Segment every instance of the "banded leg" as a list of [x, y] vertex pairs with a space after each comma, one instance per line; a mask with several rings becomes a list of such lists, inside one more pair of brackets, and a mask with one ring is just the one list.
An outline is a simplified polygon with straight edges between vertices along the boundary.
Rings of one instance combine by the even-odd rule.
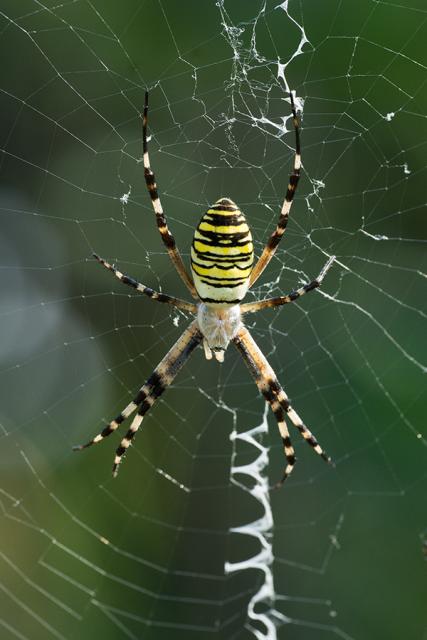
[[87, 447], [98, 443], [115, 431], [121, 423], [138, 408], [138, 412], [116, 451], [112, 475], [117, 476], [117, 469], [123, 455], [129, 446], [141, 423], [144, 416], [163, 392], [171, 383], [192, 352], [202, 341], [202, 336], [195, 320], [184, 332], [175, 344], [161, 361], [147, 381], [141, 388], [131, 403], [111, 422], [96, 436], [86, 444], [73, 447], [74, 450], [81, 450]]
[[[244, 325], [238, 332], [234, 340], [237, 347], [241, 353], [261, 393], [267, 398], [274, 398], [285, 412], [295, 427], [297, 428], [304, 439], [314, 450], [319, 455], [328, 463], [332, 461], [323, 450], [312, 433], [304, 424], [291, 405], [288, 397], [279, 383], [272, 368]], [[284, 478], [286, 480], [286, 470]]]
[[161, 302], [170, 304], [184, 311], [195, 313], [197, 312], [197, 306], [194, 304], [156, 291], [142, 284], [132, 277], [122, 273], [112, 265], [105, 260], [94, 253], [93, 255], [98, 262], [111, 272], [123, 283], [128, 285], [152, 299]]
[[174, 238], [170, 231], [166, 220], [158, 193], [155, 175], [150, 166], [147, 138], [148, 104], [148, 92], [146, 90], [143, 117], [143, 152], [144, 174], [147, 187], [156, 216], [157, 224], [161, 237], [167, 249], [169, 255], [177, 271], [194, 298], [198, 298], [193, 282], [186, 269]]
[[73, 451], [80, 451], [88, 447], [98, 443], [110, 435], [137, 409], [140, 400], [138, 399], [144, 397], [146, 384], [139, 390], [138, 394], [117, 417], [110, 422], [104, 429], [91, 440], [84, 444], [72, 446]]
[[[293, 469], [296, 462], [296, 458], [294, 449], [292, 445], [288, 429], [285, 420], [285, 412], [276, 399], [269, 402], [274, 415], [277, 421], [287, 463], [282, 478], [272, 488], [280, 488], [289, 476]], [[263, 397], [266, 397], [265, 393]]]
[[280, 306], [295, 301], [300, 297], [320, 286], [327, 272], [335, 260], [336, 256], [331, 256], [320, 272], [316, 279], [305, 285], [297, 289], [292, 291], [288, 295], [263, 300], [251, 303], [246, 303], [241, 305], [241, 314], [256, 312], [264, 308]]
[[[283, 445], [285, 455], [287, 463], [281, 480], [276, 483], [273, 488], [280, 488], [293, 470], [296, 460], [295, 452], [291, 442], [290, 436], [285, 419], [285, 412], [272, 389], [267, 385], [262, 385], [257, 382], [257, 386], [264, 397], [269, 404], [276, 419]], [[234, 341], [249, 367], [247, 350], [238, 336]], [[254, 370], [250, 366], [251, 372]]]
[[[272, 389], [267, 385], [258, 385], [259, 390], [270, 405], [270, 406], [278, 424], [279, 431], [282, 441], [284, 452], [287, 462], [282, 478], [272, 488], [277, 488], [281, 487], [292, 471], [296, 462], [295, 450], [292, 445], [288, 428], [285, 419], [285, 412]], [[244, 353], [237, 342], [236, 343], [240, 351]]]
[[271, 260], [286, 229], [289, 217], [291, 207], [300, 176], [301, 162], [300, 133], [299, 134], [300, 126], [295, 107], [293, 95], [291, 90], [290, 96], [293, 124], [295, 132], [295, 153], [293, 170], [290, 176], [286, 194], [276, 228], [270, 237], [260, 257], [254, 267], [250, 276], [249, 283], [250, 288], [262, 273]]

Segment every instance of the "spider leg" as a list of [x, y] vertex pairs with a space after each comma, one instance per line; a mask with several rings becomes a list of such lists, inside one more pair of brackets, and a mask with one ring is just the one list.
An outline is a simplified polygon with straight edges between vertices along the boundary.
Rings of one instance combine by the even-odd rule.
[[317, 277], [309, 283], [297, 289], [292, 291], [288, 295], [263, 300], [252, 303], [246, 303], [241, 305], [241, 314], [256, 312], [264, 308], [280, 306], [295, 301], [300, 297], [320, 286], [327, 272], [332, 265], [336, 257], [335, 256], [331, 256], [326, 263]]
[[293, 124], [295, 132], [295, 152], [293, 168], [292, 172], [290, 176], [286, 194], [276, 228], [270, 237], [260, 257], [254, 267], [250, 276], [249, 283], [250, 288], [262, 273], [271, 260], [286, 229], [287, 224], [292, 203], [297, 187], [300, 176], [301, 162], [300, 131], [300, 124], [297, 115], [292, 92], [290, 92], [290, 96]]
[[147, 132], [148, 110], [148, 92], [146, 90], [143, 117], [143, 126], [142, 130], [143, 138], [143, 152], [144, 174], [147, 187], [156, 217], [158, 228], [162, 239], [167, 249], [169, 255], [178, 273], [194, 298], [198, 298], [193, 282], [186, 269], [174, 238], [168, 227], [159, 196], [154, 172], [152, 170], [150, 164], [148, 151]]
[[[291, 405], [288, 397], [279, 383], [272, 368], [250, 334], [246, 327], [242, 326], [234, 339], [234, 341], [251, 373], [260, 391], [269, 402], [273, 408], [272, 402], [274, 401], [280, 405], [296, 428], [297, 428], [304, 439], [314, 450], [319, 455], [327, 462], [330, 463], [331, 459], [320, 446], [315, 437], [302, 421]], [[286, 479], [292, 469], [285, 473], [282, 482]], [[287, 431], [281, 431], [282, 438], [286, 438]], [[284, 442], [285, 447], [289, 444]], [[288, 458], [288, 468], [290, 463]]]
[[156, 291], [142, 284], [132, 277], [122, 273], [112, 265], [105, 260], [94, 253], [93, 255], [98, 262], [111, 272], [123, 283], [128, 285], [152, 299], [161, 302], [170, 304], [184, 311], [195, 313], [197, 312], [197, 306], [194, 304]]
[[[296, 462], [295, 450], [292, 445], [290, 435], [285, 419], [285, 412], [278, 400], [272, 388], [268, 384], [259, 386], [257, 381], [257, 385], [260, 391], [270, 406], [278, 424], [279, 431], [282, 441], [284, 452], [287, 462], [282, 478], [272, 488], [277, 488], [281, 487], [292, 471]], [[242, 351], [238, 345], [237, 345], [240, 350]]]
[[[285, 419], [285, 411], [279, 402], [275, 393], [268, 384], [263, 384], [256, 378], [255, 380], [260, 391], [269, 404], [276, 419], [283, 445], [285, 455], [287, 462], [282, 478], [273, 486], [278, 489], [290, 475], [294, 467], [296, 460], [295, 452], [291, 442], [289, 431]], [[237, 347], [242, 354], [252, 373], [254, 372], [254, 366], [249, 365], [248, 352], [240, 335], [234, 340]]]
[[265, 389], [262, 393], [269, 403], [273, 413], [277, 421], [280, 434], [282, 441], [284, 452], [287, 462], [282, 478], [275, 484], [273, 488], [278, 488], [282, 486], [291, 473], [296, 462], [295, 452], [291, 442], [289, 431], [285, 419], [285, 412], [276, 399], [274, 399], [274, 394], [269, 390]]
[[139, 391], [135, 397], [119, 415], [105, 427], [102, 431], [86, 444], [73, 447], [74, 450], [81, 450], [87, 447], [98, 443], [115, 431], [121, 423], [138, 408], [138, 412], [116, 451], [113, 469], [113, 476], [117, 475], [117, 469], [123, 455], [129, 446], [141, 423], [144, 416], [153, 405], [157, 399], [171, 383], [192, 352], [202, 341], [202, 335], [199, 330], [196, 321], [193, 321], [165, 356]]

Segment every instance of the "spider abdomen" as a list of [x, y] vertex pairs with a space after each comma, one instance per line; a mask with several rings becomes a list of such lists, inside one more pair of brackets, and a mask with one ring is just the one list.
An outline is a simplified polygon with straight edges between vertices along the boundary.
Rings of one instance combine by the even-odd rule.
[[195, 286], [200, 299], [207, 304], [238, 304], [244, 297], [247, 291], [254, 258], [252, 238], [251, 232], [244, 216], [233, 201], [227, 198], [221, 198], [204, 214], [195, 231], [191, 251], [191, 267]]

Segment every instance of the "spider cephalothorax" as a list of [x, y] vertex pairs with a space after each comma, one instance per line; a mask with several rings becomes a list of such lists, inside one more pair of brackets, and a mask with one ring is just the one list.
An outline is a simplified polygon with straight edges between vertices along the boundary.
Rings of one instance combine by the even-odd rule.
[[292, 94], [290, 98], [296, 143], [294, 163], [278, 223], [255, 265], [252, 236], [244, 215], [231, 199], [223, 197], [216, 201], [203, 216], [195, 231], [191, 251], [191, 277], [186, 268], [168, 226], [160, 201], [154, 174], [150, 166], [147, 139], [148, 93], [146, 93], [143, 120], [143, 147], [144, 175], [155, 213], [159, 231], [170, 257], [182, 279], [196, 302], [192, 303], [155, 291], [123, 273], [94, 253], [95, 258], [121, 281], [154, 300], [172, 305], [195, 316], [193, 321], [166, 355], [127, 407], [96, 436], [86, 444], [75, 447], [77, 451], [99, 442], [112, 433], [136, 410], [136, 415], [116, 451], [113, 468], [113, 475], [117, 474], [119, 464], [142, 422], [144, 417], [156, 400], [171, 383], [194, 349], [203, 343], [206, 359], [224, 360], [224, 352], [231, 342], [237, 347], [250, 371], [259, 390], [270, 405], [278, 424], [287, 462], [282, 478], [276, 486], [281, 485], [290, 474], [295, 463], [295, 456], [285, 419], [286, 415], [303, 437], [324, 460], [331, 461], [292, 407], [272, 368], [244, 325], [244, 315], [270, 307], [275, 307], [292, 302], [320, 285], [335, 256], [330, 256], [317, 278], [286, 295], [245, 304], [241, 303], [248, 290], [259, 277], [271, 259], [286, 229], [291, 206], [300, 175], [301, 163], [299, 125]]
[[203, 336], [203, 341], [206, 358], [211, 360], [213, 352], [217, 360], [221, 362], [224, 360], [224, 352], [230, 343], [236, 336], [242, 324], [240, 306], [237, 304], [216, 306], [208, 303], [201, 303], [198, 305], [197, 320], [198, 326]]

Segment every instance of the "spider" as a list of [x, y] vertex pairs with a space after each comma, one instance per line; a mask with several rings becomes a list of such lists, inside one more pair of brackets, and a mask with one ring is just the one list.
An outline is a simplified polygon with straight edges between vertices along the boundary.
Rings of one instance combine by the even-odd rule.
[[296, 458], [285, 419], [286, 415], [308, 444], [327, 462], [331, 460], [291, 405], [288, 397], [276, 378], [275, 373], [243, 322], [244, 315], [290, 303], [320, 286], [336, 256], [329, 257], [316, 279], [282, 296], [241, 304], [248, 290], [258, 279], [272, 258], [286, 229], [293, 198], [300, 178], [301, 158], [299, 123], [292, 93], [290, 99], [295, 138], [295, 152], [293, 168], [276, 228], [271, 235], [258, 261], [254, 265], [254, 253], [251, 232], [244, 215], [230, 198], [223, 197], [216, 201], [203, 216], [195, 231], [191, 251], [191, 277], [188, 273], [167, 222], [161, 203], [154, 174], [150, 165], [147, 140], [148, 94], [146, 91], [142, 126], [144, 175], [160, 234], [175, 268], [194, 299], [193, 303], [155, 291], [122, 272], [95, 253], [94, 258], [121, 281], [153, 300], [167, 304], [194, 315], [194, 319], [153, 372], [134, 398], [115, 419], [88, 443], [75, 446], [73, 450], [80, 450], [97, 443], [113, 433], [136, 410], [136, 415], [116, 451], [113, 467], [113, 477], [117, 475], [120, 463], [137, 432], [146, 414], [173, 380], [197, 346], [203, 344], [206, 359], [223, 362], [225, 350], [232, 341], [241, 354], [259, 390], [269, 404], [277, 421], [286, 459], [286, 466], [281, 479], [275, 486], [281, 486], [293, 470]]

